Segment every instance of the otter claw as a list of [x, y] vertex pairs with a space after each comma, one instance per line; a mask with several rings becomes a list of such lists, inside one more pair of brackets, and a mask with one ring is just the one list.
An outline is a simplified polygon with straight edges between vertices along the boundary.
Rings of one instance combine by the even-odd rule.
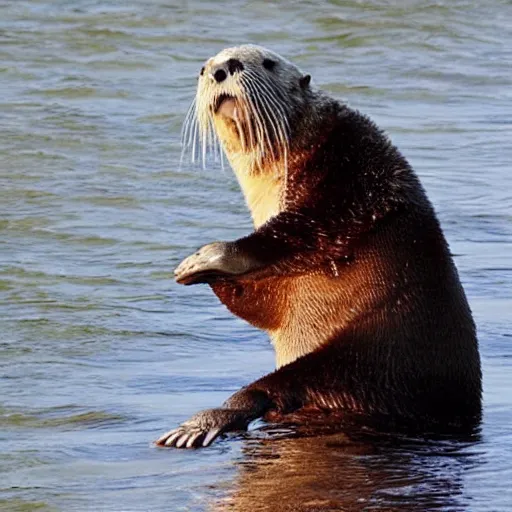
[[170, 431], [165, 434], [155, 441], [155, 445], [169, 447], [175, 446], [179, 447], [178, 443], [185, 433], [183, 426], [178, 428]]
[[195, 446], [195, 442], [203, 433], [200, 431], [195, 434], [191, 435], [188, 439], [186, 443], [186, 448], [190, 448], [194, 446]]
[[213, 441], [219, 434], [221, 429], [217, 428], [218, 429], [214, 429], [210, 430], [204, 439], [201, 446], [205, 447], [209, 446]]
[[158, 439], [155, 443], [158, 445], [165, 446], [172, 446], [173, 442], [179, 435], [181, 431], [182, 430], [178, 428], [170, 431], [165, 434]]
[[186, 433], [185, 433], [178, 438], [175, 445], [177, 447], [175, 448], [180, 448], [184, 445], [188, 438], [188, 434]]

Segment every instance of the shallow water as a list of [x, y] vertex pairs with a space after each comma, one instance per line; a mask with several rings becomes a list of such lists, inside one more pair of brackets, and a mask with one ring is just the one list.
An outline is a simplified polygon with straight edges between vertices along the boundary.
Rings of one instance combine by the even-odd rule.
[[[287, 2], [166, 2], [162, 0], [96, 1], [0, 1], [0, 313], [3, 334], [0, 343], [0, 510], [82, 511], [287, 510], [512, 510], [512, 331], [509, 324], [512, 307], [512, 157], [510, 108], [512, 97], [512, 6], [509, 1], [458, 0]], [[258, 432], [222, 441], [203, 451], [157, 450], [149, 444], [153, 439], [200, 409], [219, 404], [236, 389], [273, 368], [273, 353], [264, 335], [228, 314], [207, 287], [180, 287], [173, 282], [172, 268], [197, 247], [214, 239], [233, 239], [251, 230], [249, 217], [232, 174], [213, 165], [205, 172], [187, 164], [178, 170], [180, 129], [203, 61], [224, 47], [246, 42], [266, 44], [311, 73], [316, 83], [373, 117], [391, 136], [416, 169], [436, 207], [452, 249], [478, 325], [484, 375], [485, 413], [481, 436], [471, 442], [430, 441], [334, 436], [299, 439], [277, 432]]]

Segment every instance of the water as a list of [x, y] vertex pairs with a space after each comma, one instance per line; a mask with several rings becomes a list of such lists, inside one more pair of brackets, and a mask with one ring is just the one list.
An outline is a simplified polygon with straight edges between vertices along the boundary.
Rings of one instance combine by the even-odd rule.
[[[510, 107], [512, 96], [512, 4], [497, 0], [276, 2], [170, 2], [162, 0], [93, 1], [0, 0], [0, 349], [0, 509], [9, 511], [362, 510], [512, 511], [512, 385], [511, 313], [512, 309], [512, 157]], [[203, 61], [224, 47], [247, 42], [263, 44], [288, 57], [312, 75], [315, 82], [373, 117], [391, 136], [416, 169], [436, 207], [452, 249], [478, 325], [484, 374], [485, 414], [480, 439], [461, 443], [333, 436], [297, 440], [279, 432], [257, 432], [217, 443], [205, 451], [157, 450], [149, 442], [199, 409], [218, 405], [235, 390], [273, 368], [273, 354], [265, 336], [227, 313], [207, 287], [181, 287], [173, 283], [172, 269], [198, 246], [216, 239], [233, 239], [251, 230], [249, 216], [231, 173], [214, 166], [205, 172], [187, 164], [179, 171], [179, 132]]]

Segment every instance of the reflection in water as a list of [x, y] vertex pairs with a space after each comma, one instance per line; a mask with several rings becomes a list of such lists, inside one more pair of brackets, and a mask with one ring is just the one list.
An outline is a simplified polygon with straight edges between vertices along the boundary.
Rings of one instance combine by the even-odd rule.
[[212, 506], [213, 511], [332, 511], [373, 510], [386, 511], [467, 510], [467, 489], [463, 492], [463, 477], [465, 472], [479, 462], [475, 447], [478, 441], [478, 435], [468, 439], [415, 439], [360, 431], [338, 433], [314, 437], [288, 436], [277, 440], [275, 434], [265, 438], [248, 440], [244, 446], [242, 459], [237, 462], [238, 474], [229, 496]]

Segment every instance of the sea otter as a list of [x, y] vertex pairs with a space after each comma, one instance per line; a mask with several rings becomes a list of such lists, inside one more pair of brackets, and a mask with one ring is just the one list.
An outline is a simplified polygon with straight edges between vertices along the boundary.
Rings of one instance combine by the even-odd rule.
[[474, 322], [452, 258], [434, 211], [409, 163], [372, 120], [314, 87], [309, 76], [275, 52], [250, 44], [224, 50], [206, 62], [200, 73], [196, 98], [185, 124], [185, 141], [195, 154], [202, 143], [204, 159], [207, 147], [218, 140], [238, 179], [254, 221], [255, 231], [236, 241], [210, 243], [182, 262], [174, 273], [179, 284], [207, 283], [230, 311], [268, 333], [275, 349], [278, 369], [237, 392], [219, 408], [203, 411], [156, 441], [159, 446], [192, 447], [207, 446], [223, 432], [245, 429], [252, 420], [261, 417], [282, 417], [305, 410], [396, 428], [441, 432], [478, 425], [481, 413], [481, 368]]

